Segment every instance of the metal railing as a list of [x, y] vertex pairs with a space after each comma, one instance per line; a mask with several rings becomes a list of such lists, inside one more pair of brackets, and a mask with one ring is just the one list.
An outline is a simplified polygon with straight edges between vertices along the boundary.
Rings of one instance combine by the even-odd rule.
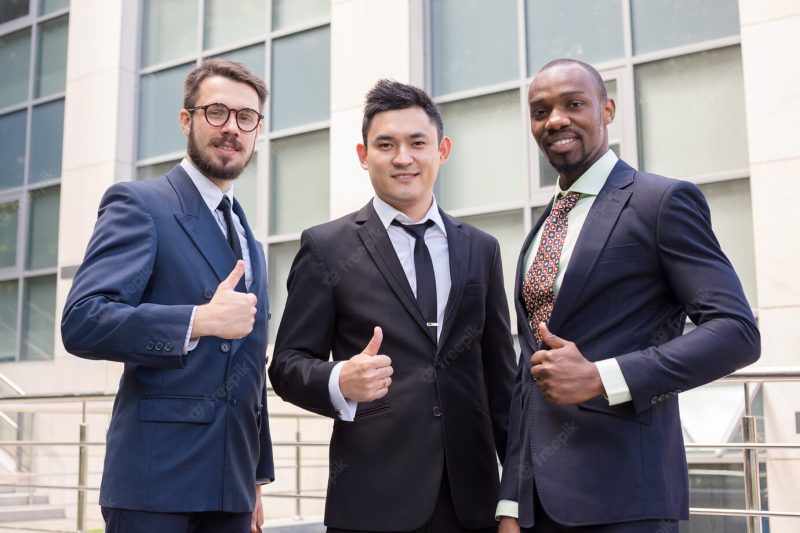
[[[799, 444], [758, 442], [756, 418], [753, 414], [752, 384], [800, 381], [800, 367], [773, 367], [739, 371], [717, 382], [742, 382], [745, 397], [744, 414], [741, 419], [742, 443], [721, 442], [685, 444], [687, 449], [729, 450], [742, 450], [745, 492], [745, 509], [739, 509], [691, 507], [690, 513], [696, 515], [746, 517], [748, 533], [762, 533], [760, 517], [775, 517], [800, 519], [800, 512], [762, 510], [759, 470], [759, 450], [781, 449], [800, 449]], [[44, 484], [35, 482], [36, 474], [31, 474], [27, 483], [0, 483], [0, 487], [77, 491], [76, 530], [63, 530], [63, 533], [86, 533], [87, 491], [97, 491], [100, 487], [88, 485], [88, 448], [106, 446], [104, 441], [88, 441], [87, 413], [109, 414], [109, 408], [91, 409], [87, 405], [98, 402], [112, 402], [116, 394], [106, 393], [87, 393], [80, 394], [35, 395], [0, 397], [0, 406], [13, 405], [16, 412], [42, 412], [40, 405], [45, 404], [80, 404], [79, 441], [54, 441], [16, 440], [0, 441], [0, 446], [37, 447], [78, 446], [77, 484]], [[280, 414], [270, 414], [271, 419], [295, 419], [294, 441], [273, 441], [273, 446], [293, 448], [293, 466], [295, 477], [295, 490], [264, 493], [262, 498], [288, 498], [294, 500], [295, 517], [301, 518], [301, 500], [325, 500], [325, 495], [306, 493], [302, 487], [302, 468], [311, 466], [302, 463], [302, 449], [310, 447], [328, 447], [328, 441], [303, 441], [299, 425], [303, 419], [322, 419], [317, 415], [304, 413]], [[47, 531], [53, 533], [53, 529], [21, 528], [14, 526], [17, 531]], [[0, 531], [8, 528], [0, 524]], [[313, 465], [320, 468], [326, 465]]]

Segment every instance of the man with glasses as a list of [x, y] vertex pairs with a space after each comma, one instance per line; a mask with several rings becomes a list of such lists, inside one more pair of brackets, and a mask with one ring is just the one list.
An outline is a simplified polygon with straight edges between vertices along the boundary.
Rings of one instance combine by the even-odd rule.
[[260, 486], [275, 479], [266, 405], [265, 364], [268, 313], [266, 264], [262, 245], [255, 240], [241, 207], [233, 195], [233, 183], [251, 160], [263, 118], [260, 112], [268, 95], [265, 82], [238, 63], [214, 58], [193, 69], [184, 82], [184, 107], [179, 114], [179, 122], [188, 139], [187, 156], [164, 176], [146, 181], [117, 183], [107, 191], [101, 203], [97, 223], [84, 260], [77, 273], [63, 313], [62, 338], [67, 351], [84, 358], [117, 361], [125, 364], [107, 435], [107, 448], [100, 500], [107, 531], [193, 533], [260, 531], [263, 515]]

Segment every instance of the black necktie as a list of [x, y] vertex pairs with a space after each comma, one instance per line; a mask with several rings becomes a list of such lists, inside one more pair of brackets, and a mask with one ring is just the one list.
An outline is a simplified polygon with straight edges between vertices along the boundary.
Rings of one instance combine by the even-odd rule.
[[239, 260], [243, 258], [240, 240], [239, 241], [238, 233], [233, 222], [231, 204], [228, 196], [224, 196], [217, 209], [222, 211], [225, 220], [227, 231], [227, 240], [233, 251], [235, 256]]
[[423, 223], [405, 225], [394, 219], [392, 224], [399, 226], [415, 238], [414, 257], [417, 291], [417, 300], [419, 308], [428, 325], [429, 331], [436, 341], [437, 327], [437, 297], [435, 277], [431, 256], [424, 239], [425, 231], [435, 223], [430, 219]]

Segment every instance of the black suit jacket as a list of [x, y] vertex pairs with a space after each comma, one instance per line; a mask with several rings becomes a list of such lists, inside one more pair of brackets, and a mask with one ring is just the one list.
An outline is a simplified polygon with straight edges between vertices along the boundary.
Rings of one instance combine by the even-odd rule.
[[[521, 296], [525, 252], [550, 210], [545, 212], [526, 239], [517, 268], [516, 305], [521, 353], [511, 412], [508, 456], [503, 473], [501, 498], [519, 502], [519, 523], [530, 528], [534, 521], [533, 490], [547, 513], [560, 524], [578, 526], [650, 519], [688, 519], [688, 480], [677, 394], [730, 373], [758, 359], [761, 338], [737, 276], [713, 234], [708, 207], [700, 190], [694, 184], [637, 171], [620, 160], [612, 171], [589, 212], [575, 246], [548, 325], [553, 334], [575, 342], [585, 357], [594, 362], [616, 356], [633, 401], [611, 406], [600, 396], [578, 405], [556, 405], [545, 400], [530, 375], [531, 355], [538, 349]], [[687, 315], [698, 327], [682, 336]]]
[[326, 524], [332, 527], [373, 531], [403, 531], [421, 527], [430, 517], [437, 499], [445, 464], [458, 518], [465, 527], [493, 526], [498, 482], [497, 453], [503, 460], [506, 443], [507, 420], [515, 357], [513, 351], [498, 242], [493, 237], [442, 212], [448, 239], [452, 286], [438, 346], [430, 337], [409, 284], [386, 231], [371, 202], [360, 211], [302, 232], [301, 246], [288, 277], [288, 300], [278, 334], [269, 375], [275, 391], [288, 401], [321, 415], [336, 416], [328, 394], [328, 378], [335, 363], [362, 351], [376, 326], [382, 326], [384, 337], [380, 352], [391, 357], [395, 373], [388, 395], [375, 402], [359, 404], [355, 422], [335, 421], [331, 442]]

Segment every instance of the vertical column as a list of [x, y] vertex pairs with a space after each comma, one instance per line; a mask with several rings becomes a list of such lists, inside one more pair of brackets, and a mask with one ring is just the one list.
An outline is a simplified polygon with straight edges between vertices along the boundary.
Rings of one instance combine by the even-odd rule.
[[[800, 119], [800, 65], [796, 58], [800, 21], [800, 4], [791, 1], [763, 2], [756, 0], [739, 0], [741, 25], [743, 68], [747, 114], [760, 328], [762, 335], [762, 364], [766, 366], [797, 365], [800, 358], [800, 260], [796, 244], [800, 213], [800, 140], [796, 129]], [[764, 392], [766, 441], [800, 443], [795, 413], [800, 411], [800, 388], [797, 383], [766, 385]], [[796, 480], [800, 478], [800, 463], [796, 458], [798, 453], [772, 450], [767, 455], [767, 477], [770, 510], [797, 510], [800, 506], [800, 494], [796, 489]], [[771, 532], [786, 533], [799, 530], [800, 522], [790, 519], [771, 519]]]
[[365, 94], [379, 78], [389, 78], [407, 83], [411, 82], [410, 12], [411, 8], [409, 0], [333, 0], [331, 10], [331, 104], [330, 135], [331, 179], [330, 196], [331, 218], [336, 218], [360, 208], [373, 194], [368, 175], [359, 165], [355, 148], [361, 140], [361, 121]]

